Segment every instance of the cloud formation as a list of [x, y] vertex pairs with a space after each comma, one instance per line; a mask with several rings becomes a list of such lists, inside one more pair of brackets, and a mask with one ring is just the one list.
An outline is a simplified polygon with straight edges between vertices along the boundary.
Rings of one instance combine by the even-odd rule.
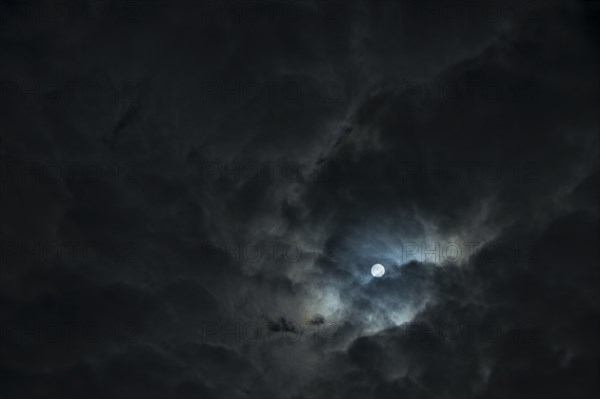
[[[0, 391], [3, 397], [129, 397], [282, 398], [595, 397], [598, 393], [598, 204], [598, 10], [590, 1], [462, 2], [409, 1], [126, 1], [96, 0], [80, 2], [7, 2], [0, 5], [0, 78], [1, 240], [0, 299]], [[385, 264], [386, 275], [374, 280], [369, 271], [373, 263]]]

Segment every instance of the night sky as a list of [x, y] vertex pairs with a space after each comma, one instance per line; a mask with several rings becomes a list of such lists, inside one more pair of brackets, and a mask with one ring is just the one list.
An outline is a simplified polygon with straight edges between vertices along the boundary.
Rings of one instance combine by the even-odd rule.
[[487, 0], [261, 0], [0, 0], [0, 398], [161, 398], [237, 399], [436, 398], [574, 399], [595, 398], [600, 392], [600, 283], [599, 218], [600, 2], [583, 0]]

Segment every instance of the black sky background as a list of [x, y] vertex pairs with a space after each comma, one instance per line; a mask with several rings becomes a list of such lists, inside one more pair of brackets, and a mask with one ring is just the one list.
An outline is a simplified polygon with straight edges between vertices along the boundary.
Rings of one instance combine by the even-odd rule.
[[[600, 392], [598, 203], [599, 13], [600, 2], [579, 0], [498, 1], [370, 0], [233, 1], [1, 0], [0, 5], [0, 391], [1, 398], [554, 398], [593, 398]], [[385, 276], [374, 279], [369, 269], [377, 262], [386, 266]]]

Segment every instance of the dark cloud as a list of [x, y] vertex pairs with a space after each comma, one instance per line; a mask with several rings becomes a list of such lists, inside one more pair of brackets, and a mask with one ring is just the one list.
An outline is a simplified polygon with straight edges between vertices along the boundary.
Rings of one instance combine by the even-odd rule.
[[[413, 1], [111, 1], [5, 1], [0, 6], [0, 218], [0, 391], [3, 397], [406, 398], [468, 397], [585, 398], [598, 395], [598, 233], [598, 3], [584, 0], [467, 2]], [[385, 264], [386, 275], [373, 279], [369, 270], [374, 263]]]

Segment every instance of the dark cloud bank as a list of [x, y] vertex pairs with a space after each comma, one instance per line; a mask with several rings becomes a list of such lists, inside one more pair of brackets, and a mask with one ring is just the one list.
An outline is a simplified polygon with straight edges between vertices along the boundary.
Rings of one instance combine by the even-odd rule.
[[[4, 398], [549, 398], [592, 398], [600, 392], [598, 207], [599, 3], [592, 1], [228, 1], [5, 1], [0, 2], [0, 149], [1, 153], [0, 396]], [[370, 267], [377, 262], [387, 266], [383, 278], [371, 278]]]

